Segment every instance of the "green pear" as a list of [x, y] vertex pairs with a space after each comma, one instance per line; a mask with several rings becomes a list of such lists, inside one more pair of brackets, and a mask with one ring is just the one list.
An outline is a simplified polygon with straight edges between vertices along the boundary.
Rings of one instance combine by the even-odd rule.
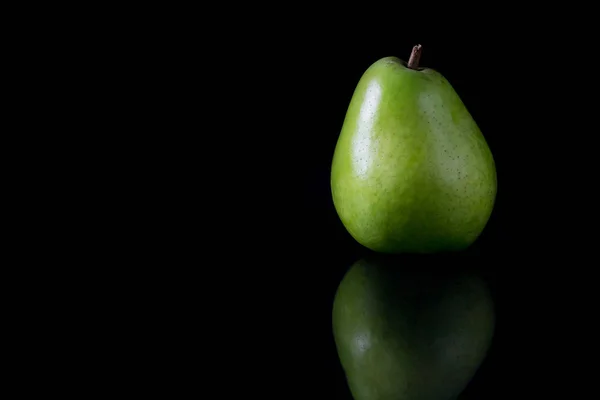
[[465, 250], [478, 238], [487, 224], [494, 206], [497, 189], [497, 175], [492, 153], [480, 129], [451, 85], [440, 73], [432, 69], [415, 67], [414, 59], [419, 57], [420, 46], [415, 46], [409, 64], [396, 57], [381, 58], [369, 67], [359, 81], [350, 102], [333, 155], [331, 175], [331, 190], [335, 208], [343, 224], [352, 237], [362, 245], [374, 251], [384, 253], [433, 253]]
[[360, 260], [351, 267], [342, 280], [335, 295], [332, 314], [334, 338], [340, 362], [345, 373], [348, 386], [355, 400], [454, 400], [468, 385], [486, 357], [493, 338], [495, 323], [494, 305], [489, 288], [482, 277], [475, 271], [459, 271], [449, 269], [444, 273], [432, 273], [422, 266], [415, 268], [382, 257], [399, 257], [377, 254], [369, 258]]

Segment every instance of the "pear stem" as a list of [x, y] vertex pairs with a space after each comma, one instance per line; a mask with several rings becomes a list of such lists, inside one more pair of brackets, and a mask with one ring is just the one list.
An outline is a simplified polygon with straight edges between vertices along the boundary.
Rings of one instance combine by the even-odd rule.
[[419, 65], [420, 58], [422, 50], [421, 51], [422, 46], [419, 44], [413, 47], [408, 63], [407, 67], [411, 69], [417, 69]]

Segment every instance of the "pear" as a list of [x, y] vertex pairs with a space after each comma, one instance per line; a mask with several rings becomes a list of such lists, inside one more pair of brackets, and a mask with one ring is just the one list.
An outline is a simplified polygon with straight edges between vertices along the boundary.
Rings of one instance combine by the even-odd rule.
[[396, 57], [385, 57], [375, 62], [364, 72], [352, 96], [334, 152], [331, 167], [331, 191], [336, 212], [350, 235], [362, 245], [374, 251], [384, 253], [430, 253], [460, 251], [469, 247], [480, 235], [488, 222], [494, 207], [497, 190], [497, 177], [494, 159], [484, 136], [464, 104], [447, 79], [434, 69], [417, 67], [421, 46], [415, 46], [408, 63]]
[[[448, 269], [435, 271], [426, 265], [412, 266], [410, 261], [398, 260], [396, 256], [373, 253], [369, 257], [359, 260], [348, 270], [337, 289], [332, 310], [332, 326], [338, 356], [349, 388], [354, 400], [452, 400], [464, 391], [489, 353], [495, 331], [495, 315], [493, 298], [484, 278], [475, 269]], [[438, 260], [434, 264], [444, 264]]]

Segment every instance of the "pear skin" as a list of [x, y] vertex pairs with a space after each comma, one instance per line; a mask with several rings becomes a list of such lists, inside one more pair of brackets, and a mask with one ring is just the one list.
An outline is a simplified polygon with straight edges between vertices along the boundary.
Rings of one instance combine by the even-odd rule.
[[406, 62], [396, 57], [386, 57], [377, 61], [368, 68], [359, 81], [350, 102], [334, 152], [331, 173], [331, 191], [335, 208], [343, 224], [352, 237], [362, 245], [374, 251], [384, 253], [432, 253], [464, 250], [478, 238], [487, 224], [493, 210], [497, 191], [497, 175], [492, 153], [479, 127], [450, 83], [438, 72], [430, 68], [409, 68]]

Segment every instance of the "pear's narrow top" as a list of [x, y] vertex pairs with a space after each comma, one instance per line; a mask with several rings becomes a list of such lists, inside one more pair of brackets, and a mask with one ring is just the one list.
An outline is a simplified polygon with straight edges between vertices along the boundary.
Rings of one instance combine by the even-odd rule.
[[408, 63], [407, 67], [411, 69], [417, 69], [419, 65], [420, 58], [422, 50], [422, 45], [418, 44], [413, 47]]

